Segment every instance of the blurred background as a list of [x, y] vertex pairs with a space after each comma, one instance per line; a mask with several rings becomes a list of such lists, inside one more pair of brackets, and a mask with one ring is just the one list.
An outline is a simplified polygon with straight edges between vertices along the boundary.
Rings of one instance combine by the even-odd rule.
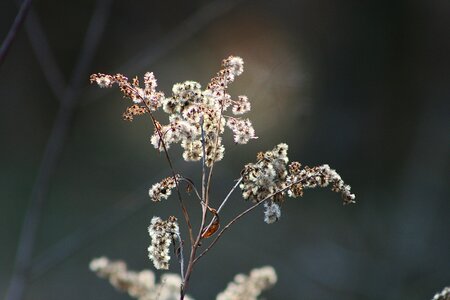
[[[92, 72], [123, 73], [130, 78], [153, 70], [163, 91], [169, 93], [173, 83], [192, 79], [205, 85], [219, 69], [221, 60], [231, 54], [243, 57], [246, 70], [229, 89], [232, 96], [247, 95], [253, 104], [249, 115], [260, 138], [245, 145], [233, 145], [231, 133], [226, 133], [226, 158], [215, 167], [213, 203], [217, 204], [238, 177], [244, 164], [255, 160], [255, 154], [282, 142], [289, 144], [289, 158], [310, 166], [327, 163], [337, 170], [357, 195], [357, 205], [342, 207], [340, 196], [327, 189], [307, 191], [302, 199], [290, 199], [283, 205], [281, 221], [269, 226], [263, 222], [262, 208], [240, 221], [196, 267], [189, 292], [197, 299], [213, 299], [237, 273], [270, 264], [277, 270], [279, 280], [275, 287], [264, 294], [266, 299], [429, 299], [450, 282], [449, 122], [450, 110], [450, 2], [446, 0], [426, 1], [239, 0], [189, 1], [59, 1], [34, 1], [25, 22], [0, 68], [1, 179], [0, 184], [0, 297], [6, 297], [11, 277], [23, 299], [127, 299], [128, 295], [116, 292], [106, 280], [99, 279], [87, 269], [90, 259], [100, 256], [125, 260], [131, 270], [154, 269], [147, 257], [148, 238], [147, 227], [152, 216], [181, 215], [176, 198], [155, 205], [147, 196], [149, 186], [170, 174], [164, 157], [156, 152], [148, 141], [154, 129], [147, 118], [137, 118], [131, 124], [120, 117], [128, 104], [116, 89], [102, 90], [88, 83]], [[0, 2], [0, 36], [3, 41], [20, 7], [13, 1]], [[200, 181], [200, 165], [181, 161], [179, 147], [173, 147], [174, 166], [196, 181]], [[249, 205], [236, 193], [221, 218], [226, 220]], [[199, 205], [191, 198], [188, 209], [199, 210]]]

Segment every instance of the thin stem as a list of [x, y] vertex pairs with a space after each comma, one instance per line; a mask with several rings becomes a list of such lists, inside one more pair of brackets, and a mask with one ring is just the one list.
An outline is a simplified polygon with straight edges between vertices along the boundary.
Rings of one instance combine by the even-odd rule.
[[[236, 183], [231, 189], [225, 198], [222, 202], [217, 211], [218, 214], [224, 206], [227, 202], [229, 198], [242, 181], [243, 177], [240, 177], [237, 181]], [[217, 219], [217, 218], [214, 214], [214, 216], [208, 225], [205, 229], [205, 231], [209, 231], [208, 230]]]
[[180, 269], [180, 273], [182, 280], [183, 282], [184, 280], [184, 256], [183, 243], [184, 245], [182, 238], [181, 240], [181, 236], [179, 233], [175, 233], [175, 235], [177, 238], [179, 243], [180, 251], [179, 255]]
[[48, 139], [35, 182], [33, 186], [28, 206], [21, 230], [16, 257], [15, 260], [13, 273], [5, 299], [10, 300], [18, 300], [23, 298], [25, 290], [28, 285], [33, 253], [37, 236], [37, 232], [41, 218], [42, 209], [44, 201], [47, 196], [52, 177], [56, 169], [66, 141], [75, 115], [75, 111], [82, 81], [92, 60], [101, 37], [109, 14], [111, 0], [99, 0], [92, 15], [88, 29], [86, 33], [77, 63], [72, 74], [70, 82], [66, 89], [60, 104], [58, 113], [54, 121], [51, 133]]
[[204, 116], [202, 115], [200, 119], [201, 132], [202, 152], [202, 201], [205, 206], [208, 206], [208, 200], [206, 196], [206, 144], [204, 130]]
[[284, 191], [294, 185], [301, 181], [299, 180], [298, 180], [279, 190], [269, 195], [260, 201], [256, 203], [250, 207], [239, 214], [228, 223], [217, 235], [211, 244], [194, 260], [194, 264], [210, 250], [217, 242], [226, 230], [238, 220], [259, 206], [263, 203], [271, 198], [275, 195]]
[[170, 157], [166, 146], [163, 137], [163, 135], [160, 129], [156, 120], [151, 112], [151, 108], [149, 104], [143, 98], [142, 101], [147, 108], [153, 124], [158, 134], [159, 138], [164, 150], [165, 155], [172, 173], [176, 186], [177, 194], [184, 218], [188, 227], [189, 235], [192, 244], [194, 243], [194, 239], [192, 229], [188, 212], [184, 204], [182, 199], [176, 172], [175, 171]]
[[237, 181], [236, 183], [229, 192], [219, 207], [217, 211], [217, 213], [219, 213], [226, 203], [231, 195], [239, 185], [242, 182], [243, 178], [244, 177], [240, 177]]
[[202, 199], [195, 185], [192, 181], [192, 180], [189, 179], [182, 176], [179, 177], [180, 181], [183, 181], [187, 183], [194, 191], [197, 197], [201, 202], [202, 200]]
[[213, 159], [210, 167], [209, 172], [206, 189], [206, 198], [209, 199], [209, 193], [211, 182], [213, 171], [213, 170], [215, 163], [215, 158], [217, 150], [217, 147], [221, 128], [221, 122], [223, 110], [223, 102], [222, 102], [220, 114], [218, 120], [218, 122], [216, 136]]
[[203, 153], [202, 158], [202, 202], [201, 200], [202, 208], [202, 216], [201, 223], [197, 237], [195, 241], [192, 245], [188, 266], [186, 270], [186, 275], [181, 287], [180, 299], [183, 300], [186, 293], [189, 282], [190, 277], [192, 273], [197, 249], [200, 245], [200, 243], [202, 236], [203, 228], [205, 224], [208, 204], [206, 185], [206, 159], [205, 138], [203, 124], [204, 120], [202, 115], [200, 122], [201, 127], [202, 149]]

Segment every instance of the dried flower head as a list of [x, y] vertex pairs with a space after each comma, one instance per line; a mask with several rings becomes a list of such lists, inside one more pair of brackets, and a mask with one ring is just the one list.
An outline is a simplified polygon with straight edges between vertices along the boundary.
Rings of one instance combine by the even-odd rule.
[[311, 168], [305, 165], [304, 169], [299, 169], [300, 164], [297, 162], [292, 162], [289, 168], [290, 173], [287, 179], [287, 185], [290, 186], [287, 194], [291, 197], [295, 197], [302, 196], [304, 189], [310, 188], [331, 186], [332, 191], [341, 193], [344, 205], [355, 203], [355, 195], [351, 193], [351, 188], [349, 185], [345, 184], [340, 175], [327, 164]]
[[446, 287], [440, 292], [435, 294], [432, 300], [450, 300], [450, 287]]
[[286, 164], [288, 160], [287, 153], [288, 146], [283, 143], [276, 146], [273, 150], [263, 153], [259, 153], [257, 157], [258, 161], [254, 163], [247, 164], [242, 172], [242, 182], [240, 186], [243, 198], [257, 202], [258, 202], [273, 194], [270, 198], [270, 201], [281, 202], [283, 199], [284, 192], [276, 193], [285, 187], [287, 172]]
[[[176, 182], [175, 178], [172, 176], [164, 179], [160, 182], [153, 185], [149, 190], [149, 195], [152, 201], [157, 202], [161, 201], [163, 199], [168, 199], [168, 198], [171, 194], [172, 189], [176, 187]], [[181, 177], [178, 175], [176, 176], [177, 180]]]
[[168, 114], [169, 123], [167, 125], [155, 126], [155, 131], [151, 138], [152, 145], [160, 151], [169, 148], [171, 144], [180, 144], [184, 151], [182, 156], [187, 161], [199, 161], [203, 156], [203, 144], [205, 144], [205, 160], [207, 166], [211, 166], [214, 162], [222, 160], [225, 149], [223, 145], [221, 136], [226, 126], [234, 132], [234, 142], [245, 145], [249, 140], [256, 138], [254, 128], [249, 120], [226, 115], [227, 109], [232, 105], [232, 114], [240, 115], [250, 111], [251, 105], [246, 96], [239, 96], [237, 100], [233, 100], [227, 92], [227, 88], [243, 71], [243, 60], [239, 57], [231, 56], [222, 61], [222, 69], [211, 80], [206, 89], [202, 90], [201, 85], [193, 80], [175, 84], [172, 89], [172, 97], [165, 97], [163, 93], [156, 91], [157, 84], [153, 73], [145, 73], [144, 78], [144, 87], [140, 87], [138, 78], [134, 78], [131, 82], [123, 74], [109, 75], [101, 73], [93, 74], [90, 79], [92, 83], [96, 83], [101, 87], [111, 87], [116, 83], [126, 98], [131, 99], [134, 104], [126, 109], [123, 115], [124, 120], [132, 121], [135, 116], [150, 113], [162, 107], [163, 111]]
[[271, 288], [275, 284], [277, 280], [277, 276], [275, 271], [271, 266], [267, 266], [262, 268], [254, 269], [251, 271], [249, 276], [243, 274], [239, 274], [235, 276], [234, 281], [228, 284], [227, 288], [217, 296], [216, 300], [256, 300], [259, 295], [265, 290]]
[[169, 253], [169, 248], [174, 238], [174, 235], [179, 235], [179, 228], [176, 217], [171, 216], [168, 220], [164, 221], [158, 217], [153, 217], [150, 225], [148, 229], [151, 239], [151, 243], [149, 247], [148, 246], [149, 257], [152, 261], [156, 269], [168, 269], [169, 267], [170, 256]]
[[280, 206], [276, 203], [272, 201], [266, 201], [264, 204], [265, 211], [264, 212], [264, 220], [267, 224], [271, 224], [279, 220], [279, 219], [281, 215], [281, 211]]
[[[125, 98], [131, 100], [131, 104], [122, 115], [125, 120], [132, 121], [136, 116], [148, 114], [154, 126], [154, 132], [149, 141], [158, 151], [164, 151], [173, 175], [153, 184], [148, 193], [152, 201], [157, 202], [167, 199], [176, 187], [179, 202], [189, 235], [190, 247], [190, 255], [184, 256], [184, 241], [180, 235], [177, 219], [173, 217], [164, 220], [159, 217], [153, 217], [148, 228], [151, 239], [148, 254], [156, 269], [168, 269], [170, 260], [169, 249], [172, 242], [175, 247], [175, 254], [180, 264], [180, 276], [173, 274], [164, 274], [161, 278], [161, 283], [155, 283], [154, 275], [151, 271], [134, 272], [126, 270], [126, 265], [122, 262], [111, 262], [106, 258], [100, 258], [92, 261], [90, 267], [100, 276], [108, 278], [116, 288], [127, 291], [131, 296], [143, 300], [191, 299], [185, 294], [196, 262], [212, 248], [225, 231], [242, 217], [259, 206], [264, 206], [264, 221], [270, 225], [281, 218], [281, 207], [286, 197], [302, 197], [305, 189], [331, 186], [332, 191], [339, 192], [342, 196], [344, 204], [355, 203], [355, 196], [337, 173], [326, 164], [314, 167], [303, 166], [298, 162], [289, 163], [287, 143], [280, 143], [271, 150], [258, 153], [256, 162], [245, 165], [240, 177], [218, 207], [211, 200], [211, 181], [214, 163], [223, 159], [225, 150], [222, 138], [225, 128], [231, 129], [235, 144], [245, 144], [257, 138], [251, 120], [240, 116], [252, 110], [248, 97], [241, 95], [235, 101], [226, 89], [244, 70], [242, 57], [230, 56], [222, 61], [222, 68], [210, 81], [205, 89], [196, 81], [186, 81], [174, 84], [170, 96], [156, 90], [157, 82], [153, 73], [145, 73], [142, 87], [137, 77], [130, 80], [122, 74], [110, 75], [100, 73], [91, 75], [90, 80], [104, 89], [117, 85]], [[274, 285], [278, 279], [275, 272], [271, 266], [252, 270], [249, 275], [238, 274], [225, 290], [217, 296], [217, 300], [256, 300], [262, 291]], [[168, 150], [173, 144], [179, 144], [183, 150], [182, 156], [185, 161], [202, 161], [201, 193], [193, 180], [176, 174]], [[244, 199], [253, 202], [251, 206], [233, 218], [225, 226], [220, 226], [224, 219], [219, 213], [239, 185]], [[187, 193], [193, 190], [201, 205], [201, 221], [197, 236], [190, 220], [190, 215], [183, 199], [178, 184], [180, 180], [188, 184]], [[161, 124], [153, 114], [157, 109], [166, 114], [168, 121]], [[209, 244], [202, 249], [202, 243], [207, 243], [207, 238], [215, 236]], [[448, 300], [439, 296], [435, 300]], [[447, 298], [445, 289], [442, 294]], [[212, 217], [208, 224], [210, 212]], [[189, 259], [185, 265], [185, 258]]]
[[[113, 286], [119, 290], [127, 292], [132, 297], [141, 300], [170, 300], [179, 298], [179, 290], [181, 282], [180, 276], [176, 274], [168, 273], [162, 275], [159, 283], [155, 283], [155, 274], [149, 270], [145, 270], [137, 272], [127, 270], [126, 264], [122, 261], [111, 261], [105, 257], [101, 257], [92, 260], [90, 264], [90, 269], [100, 277], [108, 279]], [[190, 296], [186, 296], [185, 299], [193, 300]]]
[[331, 185], [332, 191], [341, 193], [344, 205], [354, 203], [355, 201], [355, 195], [351, 193], [351, 187], [345, 184], [338, 173], [326, 164], [311, 168], [307, 166], [303, 168], [299, 162], [292, 162], [287, 168], [288, 158], [287, 154], [288, 146], [285, 144], [279, 144], [273, 150], [258, 154], [256, 163], [247, 164], [242, 172], [242, 181], [240, 185], [243, 198], [255, 202], [268, 201], [264, 203], [265, 210], [264, 214], [265, 216], [264, 221], [269, 224], [278, 220], [281, 214], [280, 208], [279, 204], [283, 202], [286, 194], [290, 197], [301, 197], [305, 188], [326, 187]]

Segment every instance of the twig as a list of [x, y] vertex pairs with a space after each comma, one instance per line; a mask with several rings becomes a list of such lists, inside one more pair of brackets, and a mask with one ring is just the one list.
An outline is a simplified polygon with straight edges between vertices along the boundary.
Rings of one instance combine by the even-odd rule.
[[207, 248], [196, 258], [195, 257], [194, 264], [211, 249], [216, 243], [226, 230], [238, 220], [266, 201], [271, 198], [275, 195], [284, 191], [294, 185], [301, 181], [300, 180], [292, 183], [282, 189], [279, 190], [269, 195], [260, 201], [256, 203], [250, 207], [239, 214], [234, 218], [217, 234], [215, 238]]
[[203, 114], [200, 118], [201, 135], [202, 151], [202, 197], [203, 213], [208, 205], [208, 201], [206, 195], [206, 144], [204, 130], [204, 116]]
[[180, 294], [180, 300], [183, 300], [186, 293], [188, 287], [189, 281], [193, 268], [196, 255], [197, 248], [199, 247], [202, 236], [203, 228], [205, 224], [208, 204], [206, 188], [206, 161], [205, 138], [203, 125], [204, 119], [202, 115], [200, 122], [201, 127], [202, 149], [202, 197], [201, 201], [202, 209], [202, 215], [201, 222], [197, 236], [194, 243], [191, 244], [191, 250], [188, 265], [186, 271], [186, 275], [182, 283]]
[[215, 144], [213, 158], [210, 169], [209, 170], [208, 178], [206, 188], [206, 198], [209, 199], [209, 193], [211, 182], [213, 171], [213, 170], [215, 163], [215, 158], [217, 151], [218, 142], [221, 128], [221, 121], [222, 117], [223, 109], [224, 102], [222, 102], [219, 118], [218, 119], [217, 130], [215, 138]]
[[44, 200], [47, 195], [51, 178], [55, 170], [62, 152], [65, 141], [67, 137], [74, 114], [75, 108], [75, 102], [83, 78], [87, 72], [87, 68], [92, 60], [94, 52], [104, 28], [111, 0], [99, 0], [92, 16], [81, 53], [76, 67], [73, 73], [71, 82], [66, 91], [63, 98], [49, 138], [47, 142], [36, 180], [33, 187], [28, 208], [25, 216], [20, 235], [13, 273], [6, 297], [6, 300], [18, 300], [23, 298], [23, 294], [29, 279], [29, 274], [38, 226], [40, 221], [42, 207]]
[[201, 202], [202, 200], [202, 199], [195, 185], [192, 181], [193, 180], [191, 180], [180, 175], [180, 181], [183, 181], [187, 183], [194, 191], [197, 197]]
[[240, 177], [237, 181], [236, 183], [229, 192], [222, 202], [217, 211], [218, 214], [227, 202], [229, 198], [231, 195], [239, 185], [243, 179], [243, 177]]
[[178, 180], [177, 175], [174, 169], [171, 159], [164, 141], [163, 135], [154, 116], [153, 116], [151, 107], [143, 98], [142, 101], [147, 109], [155, 129], [157, 131], [160, 141], [160, 142], [163, 147], [165, 155], [172, 173], [173, 178], [175, 182], [177, 193], [178, 198], [186, 224], [187, 224], [191, 244], [193, 244], [194, 240], [192, 229], [192, 224], [191, 226], [189, 215], [187, 210], [182, 199]]
[[[242, 181], [243, 177], [240, 177], [237, 181], [236, 183], [231, 189], [227, 195], [224, 199], [221, 204], [217, 210], [217, 215], [225, 205], [227, 202], [229, 198]], [[218, 217], [214, 216], [208, 225], [207, 227], [206, 225], [205, 231], [209, 231], [208, 230], [217, 219], [217, 218]]]
[[177, 254], [178, 257], [180, 262], [180, 274], [183, 282], [184, 280], [184, 258], [183, 243], [184, 245], [182, 238], [181, 240], [181, 236], [179, 233], [175, 233], [175, 235], [177, 238], [179, 243], [180, 251], [179, 255]]
[[18, 13], [10, 29], [1, 46], [0, 51], [0, 65], [2, 64], [5, 58], [8, 53], [11, 46], [16, 36], [26, 17], [31, 5], [32, 0], [24, 0], [21, 5]]

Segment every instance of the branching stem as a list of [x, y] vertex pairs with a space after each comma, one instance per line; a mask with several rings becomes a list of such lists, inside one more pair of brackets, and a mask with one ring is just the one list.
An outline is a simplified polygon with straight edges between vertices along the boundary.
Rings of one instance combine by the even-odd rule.
[[[217, 211], [218, 214], [225, 205], [232, 194], [239, 185], [241, 182], [243, 178], [241, 176], [237, 181], [236, 183], [231, 189], [227, 195], [222, 202]], [[212, 225], [217, 219], [217, 218], [215, 215], [213, 218], [205, 229], [207, 232]]]
[[150, 105], [143, 98], [142, 101], [145, 105], [151, 118], [154, 127], [157, 132], [162, 145], [164, 150], [165, 155], [172, 173], [176, 186], [177, 194], [182, 211], [185, 220], [188, 227], [189, 235], [192, 245], [194, 240], [192, 229], [192, 224], [191, 226], [189, 215], [187, 210], [182, 199], [178, 180], [177, 175], [175, 171], [170, 157], [166, 146], [163, 137], [163, 135], [160, 129], [156, 120], [151, 111], [152, 111]]
[[217, 242], [226, 230], [238, 220], [259, 206], [266, 201], [273, 197], [273, 196], [286, 190], [301, 181], [296, 181], [281, 189], [269, 195], [260, 201], [256, 203], [239, 214], [234, 218], [219, 232], [215, 238], [207, 248], [201, 253], [199, 255], [196, 259], [195, 257], [194, 264], [209, 251]]

